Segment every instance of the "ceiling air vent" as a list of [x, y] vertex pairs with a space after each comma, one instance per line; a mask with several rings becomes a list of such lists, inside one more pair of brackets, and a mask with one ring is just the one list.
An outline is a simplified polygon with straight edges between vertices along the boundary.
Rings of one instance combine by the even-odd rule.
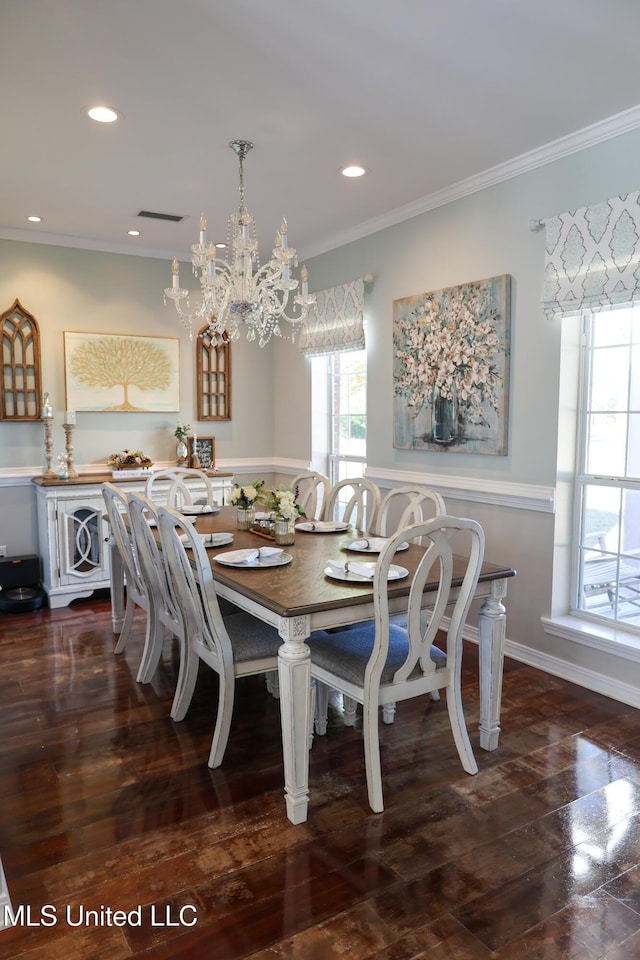
[[180, 215], [175, 215], [143, 210], [138, 213], [139, 218], [140, 217], [148, 218], [178, 223], [183, 221], [184, 216]]

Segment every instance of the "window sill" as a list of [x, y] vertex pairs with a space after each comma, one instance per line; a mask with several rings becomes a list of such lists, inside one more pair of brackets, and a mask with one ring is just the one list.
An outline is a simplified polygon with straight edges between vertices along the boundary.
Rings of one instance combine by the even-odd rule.
[[570, 615], [551, 618], [541, 618], [541, 623], [545, 633], [588, 646], [603, 652], [629, 661], [640, 662], [640, 636], [620, 628], [592, 622]]

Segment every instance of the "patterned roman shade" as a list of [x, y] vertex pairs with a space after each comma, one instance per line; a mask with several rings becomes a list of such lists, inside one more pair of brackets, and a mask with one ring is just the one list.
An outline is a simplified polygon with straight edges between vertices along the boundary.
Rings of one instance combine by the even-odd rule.
[[360, 279], [335, 287], [316, 292], [316, 309], [312, 310], [301, 331], [299, 345], [301, 350], [305, 356], [311, 356], [365, 349], [364, 316], [364, 280]]
[[593, 206], [581, 208], [546, 220], [546, 262], [542, 299], [547, 317], [579, 315], [582, 311], [625, 303], [640, 297], [640, 192], [632, 192]]

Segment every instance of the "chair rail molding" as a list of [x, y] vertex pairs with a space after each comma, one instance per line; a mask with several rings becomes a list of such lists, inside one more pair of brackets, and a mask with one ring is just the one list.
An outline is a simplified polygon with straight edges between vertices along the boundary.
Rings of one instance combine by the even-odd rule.
[[556, 492], [554, 487], [471, 477], [420, 473], [413, 471], [374, 468], [366, 468], [365, 475], [383, 488], [391, 488], [395, 486], [410, 483], [419, 483], [435, 490], [446, 498], [491, 504], [499, 506], [548, 513], [555, 513]]

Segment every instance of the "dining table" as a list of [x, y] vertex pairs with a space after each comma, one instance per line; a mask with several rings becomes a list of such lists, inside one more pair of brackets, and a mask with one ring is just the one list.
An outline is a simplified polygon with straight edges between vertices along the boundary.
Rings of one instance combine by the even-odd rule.
[[[374, 618], [373, 580], [360, 581], [336, 579], [330, 560], [339, 561], [348, 556], [370, 562], [376, 556], [347, 553], [350, 544], [363, 533], [338, 523], [330, 532], [324, 524], [298, 524], [293, 545], [281, 548], [289, 559], [276, 565], [230, 565], [224, 561], [225, 554], [239, 550], [255, 550], [274, 543], [252, 530], [236, 530], [237, 508], [225, 505], [214, 513], [203, 513], [195, 518], [195, 530], [204, 535], [226, 532], [233, 534], [233, 542], [223, 547], [207, 546], [217, 594], [275, 628], [283, 641], [279, 648], [278, 669], [286, 811], [290, 821], [297, 825], [307, 820], [309, 797], [309, 757], [312, 701], [310, 651], [305, 641], [315, 630], [347, 626]], [[506, 621], [505, 600], [508, 580], [517, 572], [511, 567], [484, 560], [474, 597], [481, 601], [478, 614], [480, 720], [479, 725], [480, 746], [489, 752], [496, 749], [499, 741], [502, 678]], [[398, 562], [410, 575], [388, 582], [389, 609], [391, 615], [405, 611], [412, 575], [425, 549], [414, 543], [398, 555]], [[122, 572], [116, 553], [112, 551], [112, 609], [114, 630], [119, 633], [123, 618]], [[465, 557], [455, 557], [452, 603], [464, 572]], [[437, 588], [436, 581], [425, 586], [425, 607], [429, 607], [429, 594]]]

